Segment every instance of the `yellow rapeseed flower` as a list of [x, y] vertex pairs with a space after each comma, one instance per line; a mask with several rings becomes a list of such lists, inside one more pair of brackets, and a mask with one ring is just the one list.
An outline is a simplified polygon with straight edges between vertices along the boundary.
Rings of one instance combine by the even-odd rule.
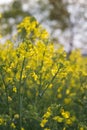
[[63, 118], [59, 116], [55, 116], [54, 118], [53, 116], [53, 120], [54, 120], [60, 123], [63, 122]]
[[70, 90], [68, 88], [66, 91], [67, 96], [70, 92]]
[[35, 73], [34, 71], [32, 74], [32, 78], [33, 77], [35, 81], [39, 78], [38, 77]]
[[43, 130], [50, 130], [50, 128], [46, 128]]
[[21, 130], [25, 130], [22, 126]]
[[82, 128], [81, 126], [79, 130], [84, 130], [83, 126]]
[[16, 119], [20, 118], [19, 117], [19, 114], [15, 114], [14, 117]]
[[62, 116], [67, 119], [68, 118], [70, 117], [70, 112], [66, 111], [65, 111], [61, 113]]
[[53, 84], [50, 84], [49, 86], [50, 90], [53, 86]]
[[2, 38], [2, 35], [0, 33], [0, 38]]
[[46, 110], [50, 112], [51, 111], [51, 107], [47, 107], [49, 108]]
[[44, 39], [48, 37], [48, 32], [45, 30], [44, 30], [41, 35], [41, 39]]
[[72, 121], [70, 119], [66, 119], [66, 124], [68, 125], [72, 125]]
[[51, 112], [49, 111], [47, 111], [44, 115], [43, 117], [45, 118], [49, 118], [51, 116]]
[[2, 14], [0, 12], [0, 18], [2, 18]]
[[17, 92], [17, 88], [15, 87], [13, 87], [13, 92], [16, 93]]
[[12, 98], [9, 96], [8, 95], [8, 100], [9, 102], [12, 101]]
[[10, 126], [15, 129], [16, 127], [14, 123], [12, 122]]
[[11, 68], [7, 68], [6, 71], [9, 73], [11, 73]]
[[46, 126], [45, 125], [48, 121], [48, 120], [44, 118], [41, 122], [40, 125], [42, 127]]
[[62, 98], [62, 94], [60, 92], [57, 96], [58, 98]]
[[0, 125], [2, 125], [4, 121], [2, 117], [0, 117]]
[[55, 75], [58, 69], [55, 65], [55, 68], [52, 69], [51, 72], [53, 76]]
[[76, 119], [76, 117], [74, 116], [71, 117], [72, 122], [74, 122]]
[[71, 100], [71, 98], [65, 98], [64, 101], [65, 104], [70, 104]]

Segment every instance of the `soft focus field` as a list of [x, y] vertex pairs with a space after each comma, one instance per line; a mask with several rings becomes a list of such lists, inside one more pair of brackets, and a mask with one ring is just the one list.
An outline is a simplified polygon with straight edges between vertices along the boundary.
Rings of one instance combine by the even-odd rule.
[[0, 130], [87, 130], [87, 58], [81, 56], [79, 50], [73, 51], [71, 55], [67, 59], [67, 55], [63, 48], [59, 46], [58, 49], [55, 49], [54, 44], [49, 40], [49, 36], [45, 29], [41, 28], [43, 27], [33, 18], [27, 17], [18, 25], [18, 33], [15, 37], [13, 42], [8, 40], [5, 44], [0, 44]]

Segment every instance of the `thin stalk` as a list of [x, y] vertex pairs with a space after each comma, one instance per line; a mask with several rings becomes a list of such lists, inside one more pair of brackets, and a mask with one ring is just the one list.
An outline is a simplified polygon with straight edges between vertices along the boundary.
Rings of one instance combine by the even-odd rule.
[[[44, 73], [40, 72], [40, 76], [39, 81], [40, 81], [39, 90], [39, 95], [41, 93], [42, 81], [42, 74]], [[41, 71], [44, 64], [44, 62], [45, 50], [43, 54], [43, 59], [41, 63], [40, 71]]]
[[23, 96], [21, 92], [21, 88], [22, 80], [23, 68], [24, 70], [25, 57], [24, 58], [22, 64], [20, 75], [19, 84], [18, 94], [19, 96], [19, 122], [20, 130], [21, 130], [22, 124], [22, 96]]
[[59, 71], [59, 69], [58, 69], [54, 76], [53, 76], [51, 80], [47, 85], [46, 87], [42, 92], [40, 96], [41, 97], [42, 97], [48, 88], [51, 83], [53, 83], [53, 82]]

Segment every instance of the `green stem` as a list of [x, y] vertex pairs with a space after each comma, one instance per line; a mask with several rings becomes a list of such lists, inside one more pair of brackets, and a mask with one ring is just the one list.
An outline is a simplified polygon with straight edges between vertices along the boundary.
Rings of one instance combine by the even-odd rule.
[[22, 124], [22, 96], [23, 96], [21, 92], [22, 77], [23, 71], [25, 60], [25, 56], [22, 63], [21, 73], [20, 71], [20, 73], [19, 86], [18, 94], [19, 96], [19, 122], [20, 130], [21, 130]]
[[51, 80], [47, 85], [46, 87], [42, 92], [40, 96], [41, 97], [42, 97], [48, 88], [51, 83], [53, 83], [53, 82], [57, 75], [59, 71], [59, 69], [58, 69], [54, 76], [53, 76]]

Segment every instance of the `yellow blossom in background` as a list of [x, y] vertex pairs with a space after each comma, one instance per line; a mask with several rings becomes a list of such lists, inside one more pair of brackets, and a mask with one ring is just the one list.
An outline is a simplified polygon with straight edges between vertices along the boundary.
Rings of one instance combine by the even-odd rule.
[[51, 83], [49, 86], [50, 90], [53, 86]]
[[9, 96], [8, 95], [8, 100], [9, 102], [12, 101], [12, 98]]
[[1, 40], [2, 36], [0, 33], [0, 38]]
[[48, 121], [48, 120], [44, 118], [41, 122], [40, 125], [42, 127], [46, 126], [45, 125]]
[[30, 66], [28, 65], [27, 64], [26, 69], [30, 69]]
[[9, 73], [12, 71], [10, 70], [12, 69], [8, 68], [5, 70]]
[[34, 71], [32, 74], [32, 78], [33, 77], [35, 81], [39, 78], [38, 77]]
[[86, 130], [82, 127], [81, 126], [79, 130]]
[[70, 92], [70, 90], [68, 88], [66, 91], [67, 96]]
[[62, 86], [60, 88], [59, 86], [57, 90], [58, 92], [59, 94], [62, 90], [63, 89]]
[[61, 113], [62, 116], [67, 119], [68, 118], [70, 117], [70, 112], [69, 111], [65, 111]]
[[0, 12], [0, 18], [2, 18], [2, 14]]
[[58, 99], [62, 98], [62, 94], [60, 92], [57, 96], [57, 98], [60, 98]]
[[21, 130], [25, 130], [22, 126]]
[[66, 130], [66, 127], [64, 127], [63, 130]]
[[67, 119], [66, 122], [67, 125], [72, 125], [72, 123], [71, 119]]
[[24, 73], [22, 76], [22, 79], [25, 79], [26, 77], [26, 75]]
[[55, 68], [54, 67], [51, 71], [53, 76], [55, 75], [58, 69], [56, 65]]
[[13, 87], [13, 92], [16, 93], [17, 92], [17, 88], [15, 87]]
[[77, 94], [74, 92], [69, 94], [70, 97], [73, 97]]
[[54, 120], [60, 123], [63, 122], [63, 118], [59, 116], [55, 116], [54, 118], [53, 116], [53, 120]]
[[16, 127], [14, 123], [13, 122], [10, 124], [11, 128], [15, 129]]
[[52, 130], [50, 128], [46, 128], [43, 130]]
[[70, 119], [72, 120], [72, 122], [76, 121], [76, 117], [74, 116], [73, 115]]
[[67, 77], [67, 73], [65, 72], [61, 72], [60, 75], [61, 78], [63, 78]]
[[51, 112], [49, 111], [48, 111], [42, 116], [45, 118], [49, 118], [51, 116]]
[[48, 38], [48, 36], [49, 36], [47, 31], [45, 29], [41, 34], [41, 38], [44, 39]]
[[16, 119], [20, 118], [19, 117], [19, 114], [15, 114], [14, 117]]
[[15, 66], [15, 64], [13, 63], [11, 63], [10, 69], [14, 68]]
[[1, 116], [0, 118], [0, 124], [1, 126], [4, 122], [4, 120]]
[[68, 67], [68, 72], [70, 72], [70, 73], [74, 71], [71, 67]]
[[50, 112], [51, 112], [51, 107], [48, 107], [47, 111]]
[[70, 99], [72, 98], [65, 98], [64, 101], [65, 104], [70, 104], [72, 100]]

